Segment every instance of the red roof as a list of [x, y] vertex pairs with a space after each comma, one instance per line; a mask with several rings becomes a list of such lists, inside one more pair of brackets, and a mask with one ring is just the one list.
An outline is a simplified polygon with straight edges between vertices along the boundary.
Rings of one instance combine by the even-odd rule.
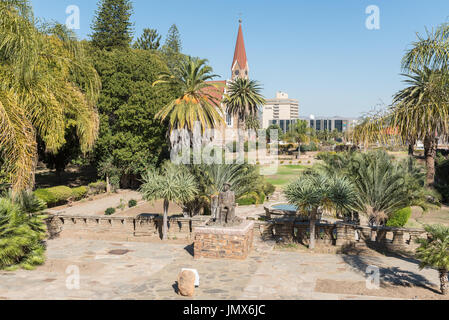
[[246, 52], [243, 35], [242, 26], [240, 22], [237, 40], [234, 57], [232, 65], [232, 69], [237, 61], [240, 67], [241, 68], [245, 68], [247, 64], [247, 57]]
[[204, 89], [203, 88], [204, 93], [211, 95], [212, 97], [216, 99], [215, 103], [219, 104], [222, 102], [224, 95], [226, 85], [226, 81], [208, 81], [205, 83], [216, 84], [221, 85], [217, 88], [211, 86]]

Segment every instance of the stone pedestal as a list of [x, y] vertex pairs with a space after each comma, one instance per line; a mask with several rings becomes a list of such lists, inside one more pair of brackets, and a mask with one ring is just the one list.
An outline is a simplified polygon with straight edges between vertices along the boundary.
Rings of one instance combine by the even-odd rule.
[[254, 228], [254, 221], [244, 221], [240, 226], [232, 227], [226, 227], [208, 226], [204, 225], [199, 227], [194, 228], [194, 259], [204, 258], [227, 259], [236, 259], [243, 260], [247, 258], [253, 246]]

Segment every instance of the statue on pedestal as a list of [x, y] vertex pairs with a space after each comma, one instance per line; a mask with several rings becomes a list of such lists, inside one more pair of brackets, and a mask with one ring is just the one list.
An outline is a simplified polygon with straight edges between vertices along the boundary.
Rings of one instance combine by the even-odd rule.
[[236, 204], [235, 197], [235, 193], [230, 190], [231, 185], [228, 183], [224, 184], [223, 192], [219, 193], [218, 198], [212, 199], [215, 200], [216, 208], [215, 214], [213, 216], [214, 221], [216, 225], [227, 226], [231, 226], [236, 224], [240, 224], [241, 219], [237, 218], [235, 214]]

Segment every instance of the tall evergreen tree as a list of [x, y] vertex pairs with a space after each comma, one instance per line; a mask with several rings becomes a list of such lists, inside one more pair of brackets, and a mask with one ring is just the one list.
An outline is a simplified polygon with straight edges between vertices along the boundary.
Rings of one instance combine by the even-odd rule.
[[182, 50], [182, 44], [179, 31], [176, 25], [177, 24], [173, 24], [168, 31], [168, 32], [166, 40], [164, 47], [165, 47], [165, 51], [170, 51], [173, 53], [180, 53]]
[[156, 29], [152, 29], [144, 28], [143, 33], [137, 40], [134, 44], [133, 47], [137, 49], [148, 50], [158, 50], [160, 47], [161, 36], [159, 34]]
[[133, 11], [131, 0], [100, 0], [93, 23], [92, 28], [94, 31], [91, 37], [93, 45], [101, 49], [124, 48], [129, 47], [132, 40], [133, 24], [129, 21]]

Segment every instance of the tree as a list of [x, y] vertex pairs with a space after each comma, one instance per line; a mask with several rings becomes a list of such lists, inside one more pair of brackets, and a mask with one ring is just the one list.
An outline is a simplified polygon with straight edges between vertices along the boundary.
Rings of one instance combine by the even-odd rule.
[[268, 127], [266, 131], [266, 136], [268, 140], [268, 141], [272, 142], [271, 130], [272, 131], [277, 131], [277, 140], [279, 141], [283, 135], [283, 132], [281, 128], [277, 125], [273, 124]]
[[97, 74], [87, 59], [83, 48], [72, 32], [60, 25], [52, 25], [38, 30], [35, 26], [35, 21], [28, 1], [10, 0], [0, 2], [0, 77], [2, 84], [0, 91], [0, 149], [5, 162], [4, 166], [9, 175], [15, 191], [32, 187], [34, 180], [34, 173], [37, 157], [36, 134], [42, 139], [48, 152], [55, 153], [65, 144], [66, 119], [72, 119], [76, 124], [76, 130], [80, 143], [82, 152], [86, 152], [93, 147], [98, 131], [98, 115], [95, 107], [98, 97], [101, 84]]
[[44, 221], [44, 216], [37, 214], [45, 208], [45, 204], [30, 192], [21, 191], [14, 195], [0, 198], [0, 269], [12, 269], [19, 267], [29, 270], [34, 269], [35, 266], [43, 264], [45, 260], [45, 247], [42, 241], [46, 236], [46, 229]]
[[[110, 158], [113, 166], [119, 169], [119, 177], [121, 181], [121, 188], [138, 187], [141, 174], [169, 158], [168, 146], [166, 137], [167, 127], [154, 117], [168, 102], [173, 100], [177, 92], [177, 88], [156, 88], [151, 86], [161, 72], [169, 72], [162, 54], [153, 51], [139, 50], [113, 50], [109, 51], [92, 48], [90, 55], [94, 65], [101, 77], [103, 85], [98, 105], [100, 116], [100, 133], [93, 153], [93, 164], [98, 168]], [[116, 177], [114, 173], [110, 178]]]
[[188, 202], [193, 200], [198, 191], [197, 185], [194, 176], [183, 168], [167, 162], [163, 167], [160, 172], [154, 170], [150, 170], [142, 176], [143, 183], [139, 190], [142, 194], [144, 199], [148, 201], [160, 200], [160, 199], [164, 200], [163, 231], [162, 230], [163, 240], [167, 240], [168, 222], [168, 211], [170, 202], [173, 202], [181, 206]]
[[420, 266], [420, 270], [429, 267], [437, 269], [439, 273], [441, 293], [446, 296], [449, 291], [448, 279], [449, 263], [449, 228], [445, 226], [439, 225], [430, 226], [425, 226], [425, 230], [428, 234], [428, 239], [417, 239], [420, 246], [416, 251], [416, 257], [421, 261]]
[[359, 211], [368, 215], [370, 222], [380, 225], [385, 224], [389, 217], [397, 211], [408, 207], [417, 206], [421, 207], [424, 211], [439, 206], [438, 197], [434, 192], [425, 188], [425, 175], [420, 167], [411, 158], [401, 162], [393, 160], [385, 151], [373, 151], [365, 153], [348, 153], [335, 155], [324, 159], [324, 166], [319, 169], [331, 174], [336, 172], [347, 177], [352, 181], [357, 192], [358, 204]]
[[449, 79], [448, 74], [438, 70], [433, 70], [425, 67], [421, 70], [414, 71], [411, 75], [404, 73], [408, 87], [395, 94], [394, 105], [391, 111], [391, 127], [397, 127], [400, 133], [409, 144], [415, 144], [416, 139], [421, 139], [424, 144], [427, 172], [427, 185], [433, 185], [435, 178], [435, 162], [438, 137], [449, 135], [449, 98], [447, 94], [449, 87]]
[[287, 131], [286, 137], [294, 140], [299, 145], [298, 149], [300, 153], [302, 143], [309, 143], [310, 141], [311, 130], [309, 129], [307, 125], [307, 121], [303, 120], [299, 120], [291, 129], [288, 133]]
[[287, 186], [284, 192], [289, 203], [296, 206], [301, 213], [308, 216], [309, 220], [309, 234], [310, 232], [309, 248], [314, 249], [315, 245], [317, 216], [319, 209], [333, 209], [340, 212], [345, 211], [349, 211], [357, 206], [357, 194], [350, 180], [345, 177], [332, 175], [328, 175], [321, 173], [313, 173], [309, 174], [304, 174], [298, 179]]
[[157, 113], [156, 117], [162, 121], [168, 120], [170, 133], [174, 130], [178, 130], [187, 129], [192, 135], [196, 122], [200, 122], [202, 133], [207, 129], [214, 129], [225, 123], [220, 113], [221, 109], [220, 102], [213, 93], [214, 90], [219, 90], [219, 84], [208, 82], [216, 77], [212, 72], [212, 68], [206, 64], [207, 60], [189, 58], [182, 64], [179, 77], [166, 72], [161, 74], [158, 80], [153, 83], [154, 86], [162, 85], [178, 89], [179, 94]]
[[198, 184], [199, 193], [195, 199], [187, 204], [187, 210], [193, 215], [197, 214], [203, 209], [205, 212], [208, 208], [214, 213], [214, 207], [213, 198], [223, 191], [225, 183], [229, 183], [237, 199], [247, 193], [251, 192], [258, 191], [263, 183], [256, 166], [245, 164], [201, 164], [199, 165], [190, 165], [189, 170], [194, 176]]
[[257, 133], [260, 128], [260, 121], [258, 115], [250, 115], [246, 120], [245, 125], [245, 129], [248, 130], [253, 130]]
[[151, 29], [145, 28], [142, 35], [137, 40], [134, 44], [133, 47], [137, 49], [146, 50], [158, 50], [160, 46], [160, 43], [161, 37], [158, 33], [156, 29]]
[[130, 18], [133, 12], [132, 2], [129, 0], [100, 0], [92, 26], [93, 33], [91, 36], [92, 44], [97, 48], [110, 50], [113, 48], [128, 48], [132, 40], [133, 25], [130, 21]]
[[[239, 138], [239, 150], [244, 150], [244, 144], [243, 131], [244, 131], [246, 122], [253, 117], [257, 117], [259, 109], [259, 107], [265, 104], [265, 100], [261, 93], [261, 87], [256, 81], [238, 77], [230, 83], [223, 103], [227, 106], [227, 113], [238, 118]], [[240, 154], [241, 158], [244, 155]]]
[[182, 50], [182, 44], [179, 31], [175, 23], [169, 28], [168, 32], [164, 46], [164, 51], [174, 53], [180, 53]]

